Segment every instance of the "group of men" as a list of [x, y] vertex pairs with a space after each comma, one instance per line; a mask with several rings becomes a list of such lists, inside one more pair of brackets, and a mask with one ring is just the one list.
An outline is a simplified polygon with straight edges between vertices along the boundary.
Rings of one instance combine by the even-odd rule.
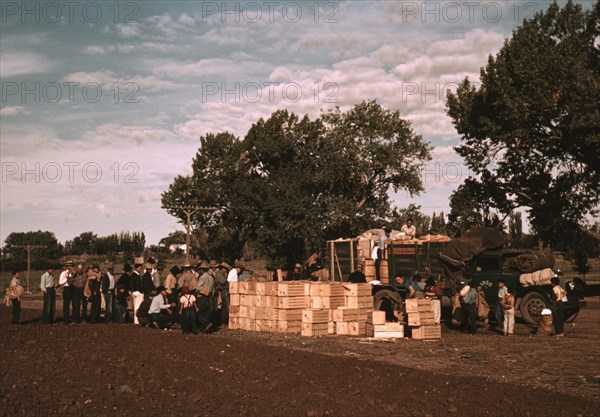
[[[116, 275], [112, 264], [107, 264], [103, 272], [98, 264], [93, 264], [86, 269], [82, 263], [67, 262], [57, 280], [51, 267], [41, 276], [40, 285], [44, 300], [42, 316], [42, 323], [54, 323], [57, 289], [62, 287], [63, 307], [63, 320], [65, 324], [86, 322], [97, 323], [101, 321], [101, 306], [104, 299], [104, 322], [133, 323], [165, 329], [177, 322], [181, 324], [184, 332], [197, 333], [201, 331], [208, 332], [217, 327], [228, 325], [229, 313], [229, 283], [247, 279], [253, 272], [246, 269], [243, 264], [237, 264], [233, 267], [224, 262], [202, 261], [194, 265], [187, 263], [181, 267], [175, 266], [170, 269], [168, 275], [163, 279], [162, 273], [165, 269], [150, 257], [143, 263], [127, 264], [123, 265], [123, 273]], [[91, 309], [88, 316], [88, 304]]]

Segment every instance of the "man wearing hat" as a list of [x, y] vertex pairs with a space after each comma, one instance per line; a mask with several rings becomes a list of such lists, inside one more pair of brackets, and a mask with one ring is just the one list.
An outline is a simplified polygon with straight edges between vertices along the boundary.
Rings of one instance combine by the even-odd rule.
[[144, 266], [146, 271], [142, 277], [142, 291], [144, 295], [144, 298], [148, 298], [156, 289], [153, 279], [153, 264], [147, 261]]
[[127, 302], [130, 292], [131, 273], [133, 269], [130, 264], [126, 263], [123, 267], [124, 271], [115, 283], [115, 301], [114, 305], [115, 309], [114, 314], [116, 322], [121, 323], [127, 323]]
[[363, 272], [363, 265], [360, 263], [358, 263], [355, 271], [350, 274], [349, 277], [348, 281], [352, 283], [366, 283], [366, 278]]
[[171, 302], [175, 302], [177, 297], [176, 289], [177, 287], [177, 276], [181, 273], [181, 269], [176, 265], [169, 270], [169, 273], [165, 281], [165, 286], [167, 294], [167, 299]]
[[105, 302], [105, 323], [110, 323], [113, 318], [113, 307], [115, 290], [116, 282], [114, 274], [114, 267], [111, 263], [106, 266], [106, 272], [102, 275], [102, 279], [101, 284], [102, 292]]
[[74, 265], [73, 261], [68, 261], [65, 265], [65, 269], [61, 273], [59, 277], [59, 285], [63, 286], [63, 290], [62, 294], [63, 300], [63, 320], [65, 324], [71, 323], [71, 309], [75, 310], [74, 309], [73, 302], [73, 269]]
[[294, 270], [288, 272], [288, 273], [285, 278], [285, 281], [295, 281], [304, 279], [304, 275], [302, 270], [302, 266], [300, 263], [296, 263], [294, 267]]
[[172, 308], [176, 307], [176, 303], [168, 303], [166, 299], [166, 288], [162, 285], [155, 289], [158, 293], [152, 300], [148, 313], [148, 317], [152, 325], [160, 329], [164, 329], [169, 328], [173, 321], [173, 313]]
[[178, 286], [179, 288], [183, 288], [185, 286], [190, 287], [192, 283], [192, 282], [195, 278], [195, 276], [192, 272], [192, 268], [191, 263], [187, 262], [182, 266], [183, 272], [179, 278], [178, 282]]
[[142, 292], [142, 285], [141, 274], [143, 271], [143, 264], [139, 263], [134, 264], [134, 269], [131, 275], [131, 288], [130, 286], [133, 305], [133, 316], [134, 324], [140, 324], [137, 316], [137, 311], [139, 307], [144, 299], [144, 296]]
[[40, 288], [43, 294], [43, 309], [42, 322], [46, 324], [53, 323], [55, 314], [56, 294], [55, 290], [56, 286], [52, 267], [48, 267], [45, 273], [41, 277]]
[[215, 273], [215, 284], [216, 288], [219, 293], [221, 298], [220, 321], [221, 325], [226, 326], [228, 325], [230, 300], [229, 285], [227, 278], [229, 271], [231, 268], [227, 263], [223, 262], [224, 263], [219, 264], [217, 269]]
[[199, 314], [198, 321], [203, 332], [207, 332], [213, 327], [213, 323], [211, 323], [211, 317], [213, 309], [214, 279], [208, 272], [210, 268], [208, 262], [202, 261], [198, 267], [201, 274], [198, 279], [197, 292], [197, 301], [199, 309]]
[[93, 264], [90, 271], [88, 271], [87, 277], [87, 281], [85, 289], [85, 296], [89, 298], [91, 306], [90, 311], [90, 323], [98, 323], [100, 314], [101, 306], [101, 275], [100, 268], [98, 264]]

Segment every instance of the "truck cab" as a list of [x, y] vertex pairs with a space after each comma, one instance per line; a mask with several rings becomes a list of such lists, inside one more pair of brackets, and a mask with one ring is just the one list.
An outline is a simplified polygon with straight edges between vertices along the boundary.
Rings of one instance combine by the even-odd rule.
[[[516, 308], [519, 312], [522, 319], [529, 324], [534, 325], [538, 323], [541, 317], [541, 313], [544, 308], [551, 308], [553, 301], [552, 285], [541, 285], [523, 286], [519, 280], [521, 272], [508, 266], [513, 264], [510, 259], [527, 252], [510, 250], [488, 250], [478, 255], [468, 263], [467, 270], [477, 281], [483, 289], [486, 299], [493, 312], [498, 302], [498, 280], [502, 278], [508, 287], [513, 288], [516, 301]], [[582, 305], [580, 292], [573, 290], [573, 286], [565, 282], [564, 276], [560, 271], [556, 271], [561, 281], [561, 286], [567, 290], [568, 301], [564, 304], [566, 321], [573, 321], [579, 312]]]

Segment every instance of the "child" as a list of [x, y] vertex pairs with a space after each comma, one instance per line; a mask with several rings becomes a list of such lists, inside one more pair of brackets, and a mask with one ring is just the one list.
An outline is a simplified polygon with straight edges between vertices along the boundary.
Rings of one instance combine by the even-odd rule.
[[190, 333], [197, 334], [198, 332], [196, 325], [196, 316], [198, 312], [198, 307], [196, 303], [196, 297], [190, 293], [189, 287], [185, 286], [182, 289], [182, 295], [180, 299], [180, 306], [179, 315], [181, 318], [182, 332], [183, 334]]
[[504, 336], [510, 336], [514, 334], [514, 320], [515, 310], [514, 308], [515, 304], [515, 300], [513, 290], [507, 287], [504, 287], [507, 289], [507, 293], [501, 301], [501, 305], [503, 310], [504, 316]]

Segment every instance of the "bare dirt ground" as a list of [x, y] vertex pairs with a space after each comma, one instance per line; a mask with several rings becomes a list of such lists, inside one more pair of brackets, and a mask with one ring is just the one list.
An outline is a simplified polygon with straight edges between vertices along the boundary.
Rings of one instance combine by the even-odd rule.
[[[600, 416], [600, 298], [590, 299], [574, 325], [567, 325], [565, 338], [530, 336], [531, 328], [518, 323], [515, 337], [505, 337], [481, 328], [478, 335], [470, 337], [456, 330], [444, 328], [442, 341], [426, 342], [413, 340], [375, 341], [366, 338], [334, 336], [319, 338], [222, 330], [210, 335], [186, 336], [176, 332], [113, 324], [41, 325], [41, 301], [34, 299], [23, 300], [22, 325], [10, 326], [10, 308], [0, 307], [0, 415], [5, 416], [238, 416], [447, 416]], [[56, 309], [61, 316], [60, 298]]]

